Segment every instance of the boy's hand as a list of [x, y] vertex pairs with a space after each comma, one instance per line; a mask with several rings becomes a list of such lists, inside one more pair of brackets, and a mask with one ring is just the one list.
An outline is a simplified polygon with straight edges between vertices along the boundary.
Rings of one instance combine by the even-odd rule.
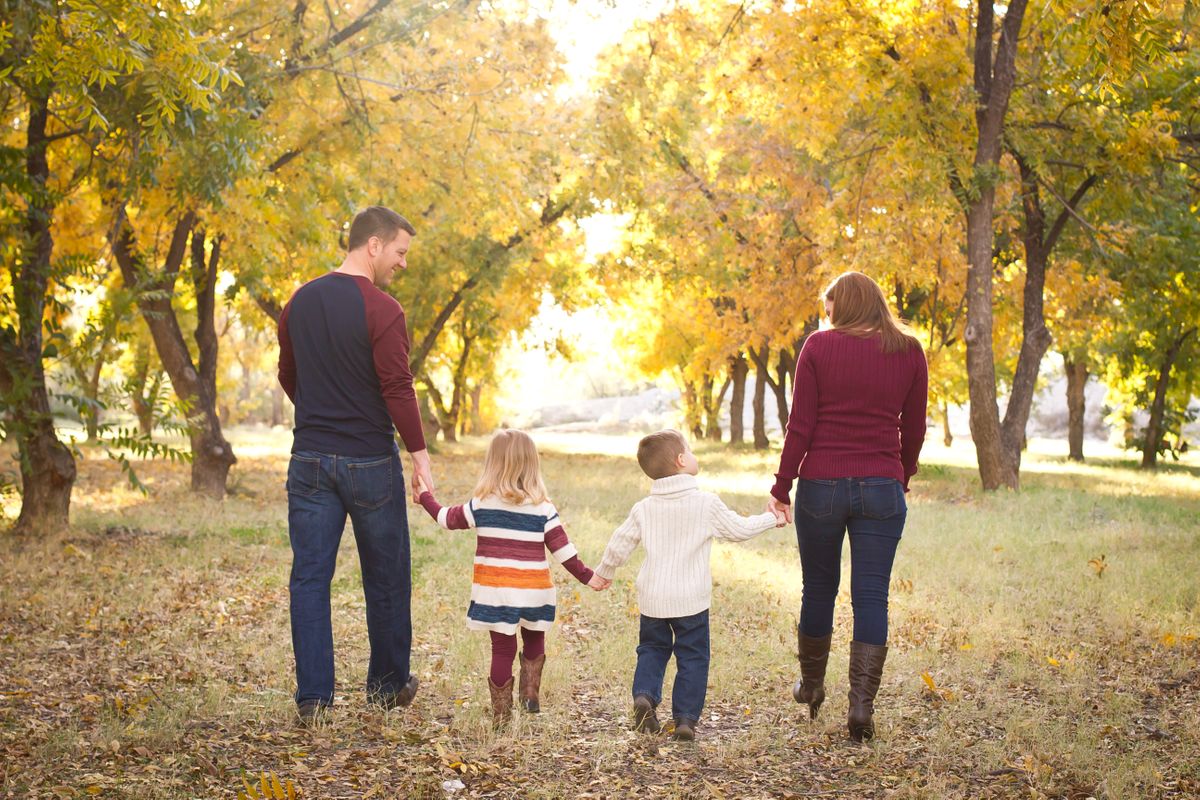
[[611, 580], [602, 577], [594, 573], [587, 585], [595, 591], [602, 591], [611, 586]]

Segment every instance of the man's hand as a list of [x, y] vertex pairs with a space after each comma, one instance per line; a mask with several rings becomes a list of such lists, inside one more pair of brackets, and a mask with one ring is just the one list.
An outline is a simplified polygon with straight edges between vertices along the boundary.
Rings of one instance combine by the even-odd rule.
[[767, 510], [775, 515], [777, 520], [777, 527], [782, 527], [792, 521], [792, 506], [781, 502], [772, 495], [767, 502]]
[[602, 577], [594, 573], [587, 585], [595, 591], [602, 591], [611, 586], [611, 580]]
[[411, 484], [413, 493], [413, 501], [418, 503], [420, 495], [423, 491], [433, 491], [435, 487], [431, 469], [431, 463], [427, 448], [419, 451], [414, 451], [409, 454], [412, 460], [413, 475]]

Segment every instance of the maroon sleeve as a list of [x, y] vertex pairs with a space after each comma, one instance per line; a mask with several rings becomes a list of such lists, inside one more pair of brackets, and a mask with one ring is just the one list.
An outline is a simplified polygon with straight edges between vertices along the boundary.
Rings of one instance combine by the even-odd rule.
[[904, 486], [907, 491], [910, 477], [917, 472], [919, 455], [925, 441], [928, 388], [928, 364], [921, 348], [914, 348], [915, 375], [903, 405], [900, 426], [901, 458], [905, 476]]
[[583, 564], [578, 555], [576, 555], [562, 562], [562, 566], [568, 570], [572, 575], [582, 583], [587, 584], [591, 579], [594, 573], [590, 568]]
[[278, 326], [279, 353], [278, 372], [278, 379], [289, 399], [295, 402], [296, 377], [296, 364], [291, 340], [287, 325], [287, 320], [291, 306], [290, 299], [280, 315]]
[[444, 524], [439, 518], [443, 508], [428, 490], [420, 495], [418, 500], [427, 513], [446, 528], [452, 530], [464, 530], [472, 527], [462, 505], [453, 506], [446, 509], [447, 513]]
[[816, 420], [817, 402], [817, 383], [814, 352], [818, 337], [810, 334], [800, 353], [795, 371], [793, 399], [785, 439], [775, 483], [770, 492], [781, 503], [790, 504], [790, 492], [802, 461], [807, 452]]
[[558, 517], [557, 513], [548, 521], [547, 526], [554, 525], [551, 529], [545, 533], [544, 540], [545, 546], [550, 550], [552, 555], [557, 553], [565, 548], [570, 548], [571, 555], [565, 558], [555, 555], [556, 560], [561, 559], [560, 564], [582, 583], [587, 583], [592, 579], [593, 571], [582, 562], [570, 541], [563, 527], [557, 521]]
[[403, 310], [395, 299], [373, 287], [368, 288], [360, 283], [364, 295], [368, 332], [371, 340], [374, 364], [382, 395], [391, 418], [405, 445], [408, 452], [423, 450], [426, 446], [409, 361], [409, 342]]

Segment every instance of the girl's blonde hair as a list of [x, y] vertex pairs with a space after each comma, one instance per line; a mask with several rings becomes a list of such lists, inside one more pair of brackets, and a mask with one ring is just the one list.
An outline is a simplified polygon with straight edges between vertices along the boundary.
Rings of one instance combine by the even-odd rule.
[[474, 490], [474, 496], [481, 499], [493, 495], [515, 505], [548, 501], [548, 494], [541, 475], [539, 455], [532, 439], [522, 431], [514, 429], [501, 429], [494, 436], [486, 453], [482, 474]]
[[863, 273], [851, 271], [836, 277], [822, 293], [822, 299], [831, 302], [833, 307], [830, 322], [834, 329], [862, 338], [879, 335], [882, 351], [889, 354], [921, 346], [919, 340], [913, 335], [910, 328], [892, 312], [881, 289], [875, 281]]

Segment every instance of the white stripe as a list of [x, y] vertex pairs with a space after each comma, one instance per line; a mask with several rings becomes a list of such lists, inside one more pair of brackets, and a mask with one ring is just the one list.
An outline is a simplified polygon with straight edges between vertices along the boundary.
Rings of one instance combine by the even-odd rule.
[[468, 618], [467, 625], [468, 629], [495, 631], [511, 635], [517, 633], [518, 627], [538, 631], [549, 631], [554, 624], [549, 621], [522, 621], [521, 625], [498, 622], [494, 623], [484, 623]]
[[493, 537], [525, 542], [543, 542], [545, 537], [544, 533], [537, 531], [518, 531], [507, 528], [491, 527], [478, 527], [476, 535]]
[[473, 528], [475, 527], [475, 520], [472, 508], [474, 501], [473, 499], [463, 506], [463, 510], [469, 526]]
[[543, 589], [520, 589], [504, 587], [489, 587], [473, 584], [471, 591], [471, 600], [484, 605], [522, 607], [539, 607], [543, 605], [554, 605], [556, 601], [556, 592], [555, 588]]
[[437, 520], [438, 524], [443, 527], [447, 527], [448, 507], [443, 507], [439, 510]]
[[558, 563], [564, 563], [565, 561], [578, 554], [576, 547], [572, 543], [568, 542], [565, 546], [551, 553]]
[[544, 571], [549, 569], [549, 564], [547, 560], [535, 561], [524, 561], [520, 560], [477, 556], [473, 559], [475, 564], [489, 566]]

